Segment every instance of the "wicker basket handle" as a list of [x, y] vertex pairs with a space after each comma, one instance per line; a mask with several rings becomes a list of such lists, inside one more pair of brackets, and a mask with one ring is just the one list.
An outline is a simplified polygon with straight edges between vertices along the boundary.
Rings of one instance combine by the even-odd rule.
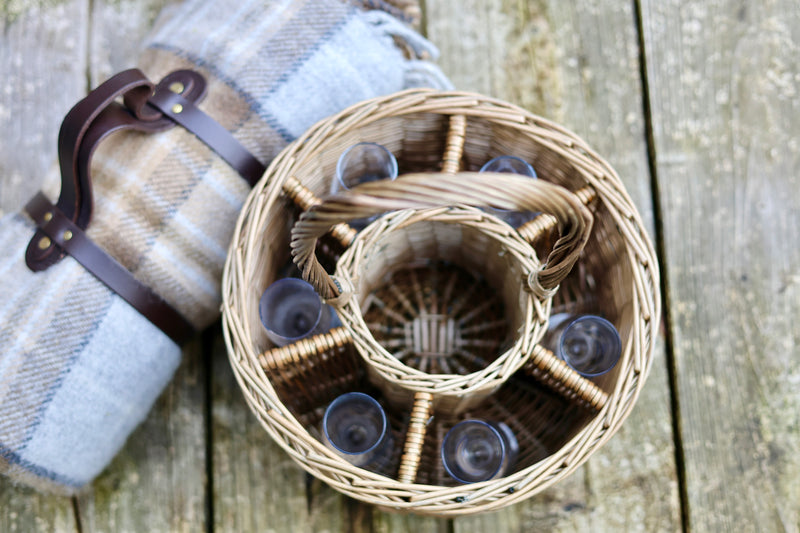
[[543, 212], [555, 216], [560, 236], [549, 255], [543, 269], [536, 273], [532, 283], [547, 291], [553, 290], [569, 273], [589, 238], [593, 221], [592, 214], [573, 193], [562, 187], [543, 181], [508, 174], [463, 172], [455, 174], [412, 174], [404, 175], [393, 181], [370, 182], [326, 199], [302, 214], [292, 231], [291, 247], [294, 260], [306, 280], [314, 286], [323, 298], [331, 300], [343, 292], [319, 263], [315, 254], [317, 240], [329, 231], [334, 225], [343, 221], [367, 217], [392, 210], [430, 208], [455, 205], [466, 205], [478, 207], [491, 207], [508, 210]]

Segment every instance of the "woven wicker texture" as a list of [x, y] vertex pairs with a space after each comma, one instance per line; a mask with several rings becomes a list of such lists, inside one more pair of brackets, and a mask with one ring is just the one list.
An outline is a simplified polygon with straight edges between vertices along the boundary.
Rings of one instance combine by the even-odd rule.
[[[618, 429], [632, 408], [649, 370], [660, 312], [655, 255], [635, 209], [614, 170], [573, 133], [514, 106], [476, 94], [414, 90], [364, 102], [316, 125], [279, 155], [249, 197], [236, 228], [223, 279], [223, 324], [230, 360], [247, 402], [268, 433], [305, 469], [349, 496], [389, 509], [448, 517], [496, 509], [534, 495], [572, 472]], [[338, 307], [344, 326], [282, 348], [271, 347], [258, 317], [258, 299], [265, 288], [284, 273], [293, 251], [305, 276]], [[396, 445], [391, 456], [373, 472], [352, 466], [331, 453], [320, 441], [319, 426], [325, 408], [338, 394], [355, 390], [373, 394], [387, 409]], [[466, 485], [458, 485], [444, 473], [438, 451], [447, 429], [466, 417], [506, 422], [519, 438], [520, 452], [515, 468], [503, 478]], [[588, 382], [538, 344], [550, 312], [600, 313], [617, 327], [623, 341], [623, 357], [610, 373]], [[351, 144], [364, 141], [380, 142], [397, 156], [402, 176], [394, 182], [368, 184], [347, 195], [327, 198], [338, 155]], [[508, 154], [524, 158], [535, 167], [540, 180], [472, 173], [494, 156]], [[515, 231], [492, 215], [462, 203], [512, 209], [531, 195], [539, 216]], [[358, 234], [341, 222], [388, 209], [403, 209], [384, 215]], [[484, 339], [483, 352], [468, 343]], [[317, 258], [333, 278], [317, 266]]]
[[[337, 306], [340, 318], [353, 334], [353, 342], [364, 360], [372, 380], [395, 406], [401, 409], [410, 404], [416, 391], [433, 394], [437, 412], [457, 414], [478, 404], [521, 367], [543, 334], [552, 291], [572, 268], [590, 234], [592, 216], [575, 195], [560, 187], [544, 182], [502, 174], [407, 174], [392, 182], [368, 183], [314, 206], [303, 215], [292, 231], [292, 246], [295, 259], [303, 274], [327, 300]], [[482, 274], [492, 288], [503, 297], [508, 329], [518, 334], [513, 346], [482, 369], [466, 374], [433, 374], [413, 369], [387, 351], [373, 336], [362, 318], [361, 309], [365, 302], [351, 296], [369, 297], [381, 281], [395, 268], [432, 261], [446, 261]], [[515, 231], [496, 218], [479, 211], [447, 207], [464, 204], [554, 213], [561, 234], [542, 269], [531, 246]], [[360, 233], [338, 262], [335, 281], [323, 270], [316, 257], [316, 240], [342, 220], [366, 217], [387, 210], [396, 210]], [[417, 336], [425, 352], [434, 352], [438, 337], [429, 331]], [[416, 299], [424, 296], [420, 287], [412, 283], [403, 289]], [[470, 313], [479, 312], [482, 306], [470, 305]], [[415, 349], [414, 343], [404, 346], [407, 352]], [[455, 318], [445, 312], [442, 321]]]

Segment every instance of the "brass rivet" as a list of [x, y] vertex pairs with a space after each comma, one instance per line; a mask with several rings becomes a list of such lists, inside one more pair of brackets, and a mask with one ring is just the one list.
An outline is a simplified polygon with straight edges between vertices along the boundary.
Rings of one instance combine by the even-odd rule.
[[63, 234], [63, 239], [64, 241], [68, 241], [73, 237], [73, 233], [69, 230], [66, 230]]
[[183, 83], [179, 82], [174, 82], [169, 86], [169, 90], [173, 92], [173, 93], [180, 94], [185, 90], [185, 87]]
[[50, 247], [51, 246], [51, 242], [50, 238], [46, 237], [43, 237], [39, 240], [38, 245], [39, 249], [44, 250]]
[[53, 216], [52, 212], [48, 212], [44, 214], [43, 219], [46, 222], [48, 222], [52, 220]]
[[180, 114], [183, 110], [183, 106], [180, 104], [175, 104], [172, 108], [172, 112], [176, 114]]

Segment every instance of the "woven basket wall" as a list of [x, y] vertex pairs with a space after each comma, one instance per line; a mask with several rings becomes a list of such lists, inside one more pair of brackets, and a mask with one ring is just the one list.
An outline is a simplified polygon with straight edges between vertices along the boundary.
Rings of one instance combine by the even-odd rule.
[[[614, 170], [573, 133], [512, 105], [476, 94], [414, 90], [364, 102], [316, 125], [279, 155], [249, 196], [238, 223], [223, 277], [223, 325], [231, 364], [249, 405], [266, 430], [300, 466], [349, 496], [389, 509], [447, 517], [496, 509], [534, 495], [575, 470], [619, 428], [631, 410], [649, 370], [660, 313], [657, 262], [641, 220]], [[469, 174], [497, 155], [514, 155], [531, 162], [538, 174], [548, 197], [561, 187], [571, 192], [565, 201], [585, 205], [594, 220], [582, 253], [555, 290], [532, 290], [525, 282], [527, 275], [552, 265], [547, 255], [564, 243], [557, 232], [567, 226], [550, 215], [541, 215], [516, 231], [487, 212], [449, 202], [442, 194], [443, 209], [413, 207], [385, 215], [357, 235], [345, 225], [338, 225], [311, 250], [325, 268], [350, 283], [344, 301], [335, 299], [344, 327], [283, 348], [272, 348], [258, 317], [258, 301], [265, 287], [284, 274], [291, 259], [291, 231], [303, 211], [312, 222], [330, 211], [319, 205], [328, 194], [338, 156], [350, 145], [363, 141], [380, 142], [397, 156], [401, 175], [394, 193], [426, 180], [454, 187], [459, 199], [458, 180], [492, 179], [511, 188], [488, 202], [500, 207], [523, 188], [496, 175]], [[368, 392], [386, 407], [397, 444], [391, 459], [377, 473], [353, 467], [321, 444], [319, 428], [325, 407], [338, 395], [350, 391]], [[446, 430], [465, 417], [507, 422], [520, 441], [520, 455], [512, 472], [500, 479], [463, 486], [445, 475], [438, 452]], [[580, 377], [535, 343], [542, 337], [549, 314], [565, 311], [599, 313], [618, 327], [623, 343], [623, 357], [611, 372], [590, 382]], [[445, 324], [439, 309], [453, 310]], [[359, 200], [350, 200], [359, 217]]]

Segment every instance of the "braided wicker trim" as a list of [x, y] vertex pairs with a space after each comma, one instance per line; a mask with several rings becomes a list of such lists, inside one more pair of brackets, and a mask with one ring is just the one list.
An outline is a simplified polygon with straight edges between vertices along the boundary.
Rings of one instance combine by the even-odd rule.
[[[413, 90], [361, 103], [318, 124], [280, 154], [248, 198], [237, 225], [223, 277], [223, 327], [232, 367], [250, 407], [269, 434], [302, 468], [347, 495], [382, 507], [436, 516], [455, 516], [498, 509], [532, 496], [569, 475], [617, 431], [633, 407], [650, 368], [661, 308], [657, 264], [654, 251], [637, 211], [614, 170], [577, 136], [556, 124], [501, 101], [471, 93]], [[558, 449], [541, 461], [506, 477], [482, 483], [450, 487], [404, 483], [352, 466], [332, 454], [300, 424], [280, 400], [257, 358], [263, 348], [256, 339], [259, 326], [256, 302], [263, 256], [265, 233], [271, 212], [286, 209], [281, 186], [315, 154], [340, 141], [352, 130], [373, 127], [379, 120], [384, 130], [391, 121], [421, 114], [462, 115], [514, 130], [518, 139], [529, 139], [553, 158], [559, 158], [581, 182], [576, 188], [590, 186], [604, 210], [604, 224], [619, 234], [625, 245], [614, 250], [603, 248], [603, 238], [588, 243], [585, 254], [590, 258], [613, 257], [621, 273], [614, 289], [631, 295], [621, 315], [626, 318], [623, 355], [612, 381], [603, 384], [609, 398], [600, 412]]]
[[438, 411], [458, 412], [476, 403], [495, 390], [524, 364], [534, 345], [544, 335], [553, 295], [543, 298], [525, 290], [523, 282], [532, 274], [539, 271], [540, 263], [532, 248], [499, 219], [472, 208], [439, 209], [405, 210], [389, 213], [359, 233], [355, 245], [347, 249], [338, 262], [336, 272], [339, 277], [350, 279], [357, 277], [361, 268], [380, 247], [384, 237], [411, 225], [427, 221], [454, 224], [474, 229], [501, 243], [509, 258], [519, 264], [522, 275], [518, 281], [519, 293], [523, 298], [524, 319], [516, 340], [512, 347], [480, 371], [468, 374], [430, 374], [407, 366], [389, 353], [372, 335], [363, 318], [359, 304], [354, 298], [338, 311], [341, 320], [353, 333], [353, 342], [367, 364], [390, 389], [383, 392], [396, 402], [409, 401], [415, 392], [433, 393]]

